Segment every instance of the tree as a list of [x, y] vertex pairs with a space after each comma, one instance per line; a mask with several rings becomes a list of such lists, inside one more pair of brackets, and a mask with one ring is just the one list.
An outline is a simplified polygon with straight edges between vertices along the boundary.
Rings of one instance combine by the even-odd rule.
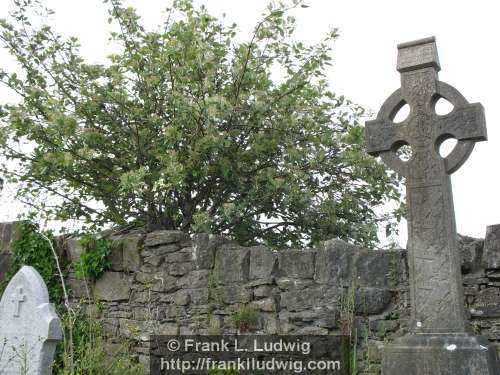
[[309, 244], [335, 236], [371, 246], [377, 239], [377, 226], [386, 223], [388, 232], [393, 231], [395, 222], [375, 209], [385, 202], [400, 199], [397, 178], [365, 153], [363, 144], [362, 109], [329, 89], [324, 72], [331, 62], [331, 42], [338, 36], [334, 29], [320, 44], [309, 46], [293, 39], [295, 27], [288, 10], [306, 6], [298, 0], [288, 5], [269, 6], [248, 42], [236, 42], [236, 24], [230, 26], [210, 15], [204, 7], [195, 8], [190, 0], [175, 0], [161, 31], [149, 31], [142, 27], [134, 9], [124, 7], [119, 0], [109, 1], [109, 22], [117, 28], [109, 38], [121, 48], [103, 65], [89, 64], [80, 56], [78, 39], [61, 37], [48, 25], [35, 26], [28, 15], [42, 8], [36, 0], [16, 0], [17, 7], [10, 21], [1, 21], [1, 41], [18, 63], [22, 74], [0, 70], [0, 80], [20, 97], [20, 102], [1, 106], [0, 148], [10, 162], [3, 165], [2, 172], [19, 185], [18, 197], [40, 209], [48, 218], [64, 220], [78, 218], [98, 228], [110, 223], [118, 226], [145, 225], [150, 229], [163, 228], [228, 234], [243, 244], [263, 242], [273, 246]]

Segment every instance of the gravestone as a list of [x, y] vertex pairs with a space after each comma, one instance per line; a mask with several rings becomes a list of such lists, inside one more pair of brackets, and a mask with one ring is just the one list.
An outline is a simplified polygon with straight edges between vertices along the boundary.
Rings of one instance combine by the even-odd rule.
[[61, 331], [60, 322], [54, 310], [53, 305], [49, 303], [47, 287], [39, 274], [33, 267], [24, 266], [12, 279], [5, 290], [0, 301], [0, 375], [50, 375], [53, 358], [57, 343], [61, 338]]
[[[459, 375], [500, 374], [496, 352], [484, 337], [470, 335], [464, 306], [462, 281], [460, 269], [460, 253], [458, 249], [450, 175], [462, 166], [472, 151], [475, 142], [487, 140], [483, 107], [478, 103], [470, 104], [455, 88], [437, 79], [440, 67], [435, 40], [433, 37], [398, 45], [398, 58], [397, 69], [401, 74], [401, 88], [395, 91], [383, 104], [375, 120], [366, 122], [366, 141], [368, 154], [380, 157], [390, 167], [405, 177], [408, 212], [408, 260], [409, 264], [411, 307], [410, 334], [397, 340], [384, 350], [382, 368], [383, 375]], [[434, 104], [441, 98], [448, 100], [455, 107], [448, 115], [437, 115]], [[453, 151], [446, 157], [440, 157], [439, 145], [448, 138], [454, 138], [458, 141]], [[407, 103], [411, 111], [407, 118], [398, 124], [394, 122], [397, 113]], [[399, 158], [398, 151], [403, 145], [411, 148], [411, 156], [406, 162]]]

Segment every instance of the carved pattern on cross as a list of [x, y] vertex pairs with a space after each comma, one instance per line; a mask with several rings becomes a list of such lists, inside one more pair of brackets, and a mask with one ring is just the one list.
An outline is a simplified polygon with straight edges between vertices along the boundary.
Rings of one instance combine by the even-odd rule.
[[[469, 104], [460, 92], [451, 86], [438, 80], [436, 68], [428, 68], [415, 72], [402, 72], [402, 88], [396, 90], [383, 104], [375, 120], [366, 122], [366, 140], [368, 153], [375, 156], [380, 156], [388, 166], [409, 179], [411, 171], [426, 171], [414, 177], [414, 183], [425, 183], [439, 177], [442, 169], [445, 173], [450, 174], [459, 169], [462, 164], [466, 161], [473, 149], [476, 141], [486, 140], [486, 129], [483, 106], [479, 103]], [[446, 138], [455, 137], [458, 141], [454, 149], [447, 157], [443, 158], [438, 154], [439, 146]], [[434, 108], [436, 102], [441, 98], [448, 100], [454, 107], [450, 113], [445, 115], [437, 115]], [[412, 156], [408, 161], [402, 161], [395, 152], [403, 145], [410, 145], [413, 151]], [[394, 118], [403, 105], [407, 103], [410, 107], [410, 113], [407, 119], [401, 123], [395, 123]]]
[[[456, 233], [450, 175], [466, 161], [477, 141], [486, 140], [486, 128], [483, 106], [478, 103], [470, 104], [459, 91], [438, 79], [440, 66], [434, 37], [398, 45], [398, 70], [401, 74], [401, 86], [384, 102], [375, 120], [367, 122], [365, 135], [368, 154], [379, 156], [391, 168], [406, 178], [408, 213], [410, 292], [412, 300], [412, 327], [417, 332], [462, 332], [465, 328], [465, 317], [463, 308], [459, 261], [456, 248]], [[455, 148], [447, 157], [440, 157], [439, 146], [444, 140], [451, 137], [458, 139]], [[453, 104], [453, 110], [445, 115], [436, 114], [435, 105], [441, 97]], [[396, 151], [403, 145], [410, 145], [412, 156], [406, 161], [400, 160]], [[397, 113], [407, 103], [411, 112], [404, 121], [397, 124], [394, 120]]]

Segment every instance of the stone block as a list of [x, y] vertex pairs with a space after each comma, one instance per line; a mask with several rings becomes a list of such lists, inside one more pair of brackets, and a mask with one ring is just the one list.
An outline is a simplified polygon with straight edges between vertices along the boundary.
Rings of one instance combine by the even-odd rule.
[[138, 271], [141, 266], [140, 247], [144, 237], [143, 233], [135, 232], [126, 235], [122, 242], [123, 260], [123, 269], [127, 271]]
[[176, 282], [177, 287], [182, 288], [198, 288], [207, 287], [209, 282], [210, 271], [206, 270], [195, 270], [190, 272], [190, 273], [179, 278]]
[[130, 292], [131, 290], [130, 285], [123, 273], [117, 272], [112, 272], [108, 271], [103, 273], [101, 277], [96, 281], [94, 288], [94, 297], [96, 300], [109, 301], [117, 301], [128, 300], [130, 297]]
[[487, 227], [485, 240], [484, 245], [484, 261], [487, 269], [500, 269], [500, 224], [492, 225]]
[[193, 248], [183, 248], [182, 251], [171, 253], [166, 255], [165, 257], [165, 261], [167, 264], [174, 263], [181, 263], [194, 262], [193, 259]]
[[471, 315], [475, 317], [488, 318], [496, 318], [500, 317], [500, 289], [493, 287], [479, 291], [476, 296], [470, 310]]
[[146, 235], [144, 246], [149, 247], [153, 247], [161, 245], [170, 244], [176, 243], [184, 241], [189, 240], [189, 235], [185, 233], [180, 231], [164, 230], [160, 230], [151, 232]]
[[243, 287], [235, 286], [223, 286], [215, 288], [211, 291], [211, 295], [214, 296], [214, 299], [219, 300], [226, 304], [236, 304], [240, 303], [244, 304], [249, 302], [252, 298], [252, 294], [251, 290]]
[[251, 304], [252, 307], [258, 310], [266, 312], [276, 312], [277, 310], [277, 305], [275, 300], [271, 297], [257, 301], [253, 301]]
[[278, 252], [278, 264], [280, 276], [285, 276], [289, 278], [308, 279], [312, 279], [314, 275], [315, 260], [316, 252], [311, 250], [298, 250], [287, 249]]
[[406, 336], [396, 340], [383, 350], [382, 371], [383, 375], [398, 375], [402, 374], [415, 375], [495, 375], [500, 374], [500, 368], [494, 347], [483, 337], [464, 335], [437, 335], [423, 334]]
[[15, 235], [15, 222], [8, 222], [6, 223], [0, 223], [0, 281], [2, 281], [8, 272], [10, 268], [10, 244]]
[[157, 255], [150, 255], [143, 258], [144, 262], [144, 263], [152, 265], [153, 267], [157, 267], [162, 264], [164, 259], [163, 256]]
[[356, 255], [360, 249], [355, 246], [338, 239], [333, 239], [320, 244], [317, 250], [316, 261], [315, 281], [321, 284], [340, 286], [344, 285], [346, 286], [350, 285], [354, 274], [354, 264]]
[[191, 306], [200, 306], [207, 305], [209, 302], [209, 290], [206, 288], [200, 288], [196, 289], [190, 289], [189, 292], [191, 299]]
[[232, 243], [230, 241], [222, 236], [215, 235], [209, 234], [197, 234], [193, 236], [192, 249], [192, 256], [191, 260], [194, 262], [197, 269], [210, 269], [214, 267], [215, 254], [217, 249], [224, 244]]
[[10, 250], [10, 244], [15, 235], [15, 228], [16, 222], [7, 222], [3, 223], [0, 223], [0, 253], [5, 252], [9, 252]]
[[223, 247], [218, 250], [215, 259], [214, 278], [217, 283], [224, 285], [231, 285], [235, 283], [242, 283], [248, 281], [249, 275], [250, 255], [250, 251], [248, 248], [238, 247]]
[[[66, 278], [66, 283], [70, 290], [71, 294], [72, 297], [78, 299], [87, 299], [91, 296], [87, 295], [92, 292], [87, 290], [87, 286], [85, 281], [81, 279], [73, 278]], [[90, 290], [90, 285], [88, 287]]]
[[323, 308], [327, 309], [334, 310], [337, 303], [337, 299], [341, 292], [340, 292], [339, 288], [322, 286], [318, 286], [314, 288], [304, 289], [292, 289], [282, 293], [280, 302], [281, 308], [293, 312], [311, 310]]
[[73, 264], [79, 261], [80, 257], [84, 250], [80, 243], [80, 239], [76, 237], [71, 237], [66, 239], [66, 246], [67, 256], [68, 258]]
[[[401, 268], [401, 252], [396, 250], [387, 251], [383, 250], [360, 250], [355, 262], [356, 276], [356, 286], [377, 287], [389, 287], [391, 283], [390, 276], [392, 275], [396, 275], [403, 271]], [[393, 280], [396, 285], [398, 280]]]
[[250, 263], [249, 276], [250, 280], [262, 279], [267, 280], [272, 278], [276, 274], [277, 260], [277, 253], [272, 251], [264, 246], [258, 246], [250, 248]]
[[262, 298], [269, 297], [271, 294], [273, 289], [272, 286], [268, 285], [262, 285], [255, 287], [253, 291], [255, 298]]
[[110, 269], [114, 271], [123, 271], [123, 245], [121, 237], [111, 237], [111, 250], [108, 259], [110, 262]]
[[178, 279], [170, 275], [165, 271], [161, 272], [153, 274], [153, 280], [151, 290], [155, 292], [167, 293], [171, 293], [176, 291], [180, 289], [177, 284]]
[[392, 298], [392, 294], [388, 289], [368, 287], [362, 287], [357, 289], [355, 293], [355, 309], [356, 313], [360, 315], [364, 315], [379, 314], [386, 310], [390, 303]]
[[177, 263], [169, 264], [168, 266], [169, 274], [173, 276], [181, 276], [186, 274], [193, 270], [195, 266], [194, 263], [190, 262], [187, 262], [183, 263]]
[[186, 291], [178, 291], [174, 297], [174, 303], [179, 306], [186, 306], [190, 304], [191, 298], [188, 292]]
[[458, 235], [458, 249], [462, 255], [462, 259], [461, 266], [462, 273], [467, 274], [478, 270], [482, 268], [482, 259], [484, 247], [484, 240], [480, 239], [473, 238], [468, 236]]

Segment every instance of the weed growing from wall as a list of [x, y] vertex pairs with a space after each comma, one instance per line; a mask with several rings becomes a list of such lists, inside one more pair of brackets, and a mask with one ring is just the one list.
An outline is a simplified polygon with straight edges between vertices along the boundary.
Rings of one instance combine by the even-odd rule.
[[78, 278], [89, 278], [94, 280], [98, 279], [101, 274], [110, 267], [110, 263], [109, 256], [111, 252], [111, 241], [104, 238], [99, 238], [92, 234], [85, 234], [80, 238], [80, 243], [84, 251], [82, 253], [79, 260], [74, 264], [75, 273]]

